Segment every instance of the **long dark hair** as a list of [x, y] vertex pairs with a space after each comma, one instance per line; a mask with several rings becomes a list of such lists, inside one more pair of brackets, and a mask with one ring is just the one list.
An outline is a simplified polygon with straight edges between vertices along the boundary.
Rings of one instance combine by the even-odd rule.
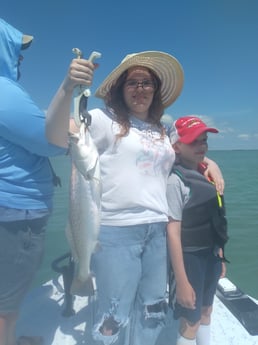
[[[121, 130], [118, 136], [120, 138], [127, 135], [129, 131], [130, 127], [129, 115], [130, 111], [127, 106], [124, 100], [123, 91], [123, 86], [127, 78], [128, 70], [126, 70], [117, 80], [115, 84], [111, 88], [105, 99], [105, 104], [109, 107], [114, 111], [116, 120], [121, 126]], [[160, 130], [163, 138], [165, 131], [163, 126], [160, 121], [161, 118], [164, 113], [164, 107], [162, 103], [161, 94], [161, 81], [152, 70], [148, 69], [155, 83], [155, 89], [152, 103], [149, 109], [148, 122], [156, 125]]]

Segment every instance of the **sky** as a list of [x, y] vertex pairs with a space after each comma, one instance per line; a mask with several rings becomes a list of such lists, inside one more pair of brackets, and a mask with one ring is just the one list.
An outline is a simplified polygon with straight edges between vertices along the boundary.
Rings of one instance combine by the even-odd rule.
[[[95, 71], [92, 89], [92, 95], [104, 79], [121, 61], [127, 54], [150, 50], [163, 51], [172, 55], [181, 63], [184, 71], [184, 86], [179, 98], [164, 112], [174, 120], [181, 116], [192, 115], [200, 116], [208, 125], [218, 128], [219, 134], [209, 134], [209, 149], [214, 150], [258, 149], [258, 0], [161, 0], [157, 1], [147, 0], [100, 0], [95, 2], [86, 0], [47, 0], [43, 1], [27, 0], [1, 0], [0, 16], [21, 31], [34, 36], [34, 41], [30, 48], [23, 53], [24, 57], [21, 68], [22, 76], [20, 82], [31, 95], [40, 108], [46, 109], [68, 70], [69, 65], [74, 56], [71, 49], [78, 46], [87, 58], [94, 49], [103, 55], [98, 61], [100, 67]], [[92, 96], [89, 101], [89, 109], [103, 105], [102, 101]]]

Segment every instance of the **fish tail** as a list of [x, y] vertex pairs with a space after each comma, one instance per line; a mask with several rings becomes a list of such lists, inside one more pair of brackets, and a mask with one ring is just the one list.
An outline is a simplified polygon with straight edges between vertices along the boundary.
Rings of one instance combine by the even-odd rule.
[[76, 277], [74, 278], [70, 289], [70, 293], [73, 295], [84, 296], [90, 296], [94, 295], [95, 289], [94, 280], [93, 282], [93, 277], [90, 275], [85, 282], [84, 280], [83, 282]]

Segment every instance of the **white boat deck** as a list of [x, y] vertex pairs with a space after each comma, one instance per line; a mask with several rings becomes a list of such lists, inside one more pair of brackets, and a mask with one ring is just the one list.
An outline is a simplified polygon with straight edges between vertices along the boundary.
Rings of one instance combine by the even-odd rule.
[[[86, 345], [90, 345], [86, 335], [92, 322], [92, 312], [91, 308], [88, 304], [88, 297], [76, 297], [74, 303], [75, 315], [67, 318], [62, 316], [64, 299], [64, 295], [62, 287], [58, 281], [51, 281], [32, 291], [24, 303], [18, 324], [17, 335], [44, 336], [44, 345], [78, 345], [82, 344]], [[212, 329], [212, 336], [211, 345], [258, 345], [258, 336], [251, 336], [241, 324], [231, 313], [217, 297], [215, 297], [213, 316], [211, 325]], [[176, 323], [172, 320], [171, 313], [167, 318], [167, 323], [156, 345], [174, 345], [176, 336]]]

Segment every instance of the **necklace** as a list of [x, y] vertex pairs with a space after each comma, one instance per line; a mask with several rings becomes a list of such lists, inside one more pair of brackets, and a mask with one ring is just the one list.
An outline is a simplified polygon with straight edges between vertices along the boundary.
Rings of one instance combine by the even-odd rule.
[[131, 127], [135, 128], [141, 131], [145, 131], [149, 132], [152, 131], [156, 132], [160, 132], [160, 130], [157, 125], [146, 122], [141, 120], [133, 115], [130, 115], [129, 119]]

